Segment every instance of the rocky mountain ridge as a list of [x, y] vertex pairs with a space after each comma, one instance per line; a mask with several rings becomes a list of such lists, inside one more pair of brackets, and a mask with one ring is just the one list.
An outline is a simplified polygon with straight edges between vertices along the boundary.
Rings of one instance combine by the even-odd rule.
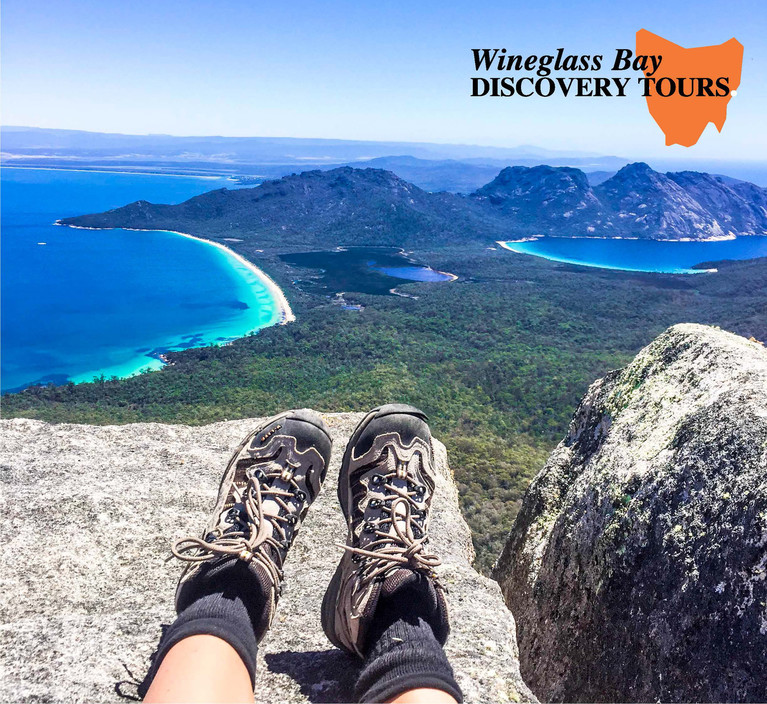
[[728, 183], [724, 179], [696, 172], [658, 173], [642, 162], [629, 165], [592, 188], [585, 173], [572, 167], [520, 166], [504, 168], [495, 179], [469, 196], [445, 192], [429, 193], [385, 170], [344, 167], [327, 171], [309, 171], [266, 182], [254, 188], [232, 190], [222, 189], [203, 194], [178, 205], [160, 205], [141, 201], [103, 213], [63, 219], [62, 224], [99, 228], [122, 227], [177, 230], [206, 237], [236, 236], [265, 247], [329, 247], [343, 245], [388, 245], [406, 247], [488, 245], [497, 240], [540, 235], [700, 240], [767, 233], [767, 190], [745, 182]]
[[728, 183], [723, 179], [709, 174], [689, 171], [661, 174], [640, 161], [626, 166], [612, 176], [592, 188], [586, 175], [577, 168], [539, 166], [530, 168], [512, 167], [503, 170], [493, 181], [477, 191], [472, 197], [485, 199], [538, 234], [561, 236], [581, 236], [630, 237], [654, 239], [707, 239], [767, 233], [767, 191], [748, 183]]
[[504, 231], [502, 219], [490, 210], [482, 209], [465, 197], [447, 193], [429, 193], [385, 170], [344, 167], [333, 170], [304, 172], [264, 183], [254, 188], [232, 190], [220, 189], [203, 194], [178, 205], [158, 205], [141, 201], [103, 213], [64, 219], [61, 223], [90, 227], [131, 227], [139, 229], [171, 229], [206, 236], [231, 236], [253, 241], [265, 247], [319, 247], [325, 249], [340, 245], [366, 244], [380, 246], [422, 246], [432, 243], [457, 244], [484, 240], [487, 231], [500, 238]]

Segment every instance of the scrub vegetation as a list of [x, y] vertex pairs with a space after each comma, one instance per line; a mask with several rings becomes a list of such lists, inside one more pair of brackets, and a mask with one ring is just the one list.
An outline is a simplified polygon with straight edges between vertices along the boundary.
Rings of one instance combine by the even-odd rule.
[[714, 324], [748, 337], [767, 338], [767, 259], [721, 265], [719, 273], [695, 275], [630, 274], [559, 265], [534, 257], [473, 247], [417, 252], [419, 262], [460, 275], [457, 282], [404, 284], [397, 290], [418, 298], [345, 293], [346, 299], [364, 305], [364, 310], [347, 310], [333, 303], [334, 295], [308, 292], [293, 284], [298, 270], [275, 257], [258, 262], [285, 290], [298, 317], [295, 323], [270, 328], [226, 346], [195, 349], [169, 354], [172, 364], [161, 370], [122, 380], [97, 379], [93, 383], [32, 388], [3, 398], [3, 417], [32, 417], [48, 421], [101, 424], [146, 421], [195, 424], [271, 414], [287, 407], [309, 407], [322, 411], [363, 411], [385, 402], [409, 402], [426, 410], [436, 436], [446, 443], [460, 489], [464, 513], [473, 531], [478, 566], [486, 572], [498, 556], [526, 488], [566, 429], [576, 404], [593, 380], [624, 364], [666, 327], [679, 321]]

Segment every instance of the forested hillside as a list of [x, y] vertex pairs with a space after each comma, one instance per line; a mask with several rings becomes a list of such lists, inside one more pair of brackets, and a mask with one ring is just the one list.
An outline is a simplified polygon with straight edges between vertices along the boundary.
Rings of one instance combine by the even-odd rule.
[[430, 416], [434, 431], [446, 443], [461, 491], [463, 509], [472, 528], [480, 567], [487, 571], [499, 552], [526, 486], [565, 431], [577, 401], [594, 379], [625, 363], [666, 326], [683, 321], [710, 323], [749, 337], [767, 339], [767, 259], [720, 266], [720, 273], [696, 276], [640, 275], [570, 267], [498, 250], [468, 255], [462, 249], [420, 253], [422, 261], [460, 276], [453, 283], [407, 284], [399, 288], [418, 297], [346, 295], [365, 306], [363, 311], [346, 310], [320, 296], [303, 293], [292, 284], [296, 271], [274, 259], [263, 266], [285, 289], [299, 319], [294, 324], [266, 329], [226, 347], [194, 349], [171, 354], [172, 366], [127, 380], [31, 389], [3, 397], [3, 415], [33, 417], [51, 421], [117, 423], [147, 420], [199, 424], [217, 420], [261, 416], [284, 408], [306, 406], [326, 411], [365, 410], [382, 402], [401, 401], [421, 406]]

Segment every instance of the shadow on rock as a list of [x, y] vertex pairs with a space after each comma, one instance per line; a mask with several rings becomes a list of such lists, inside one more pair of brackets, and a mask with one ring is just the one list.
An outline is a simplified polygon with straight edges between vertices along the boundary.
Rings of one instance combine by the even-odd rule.
[[298, 652], [286, 651], [265, 655], [265, 660], [270, 671], [275, 673], [286, 674], [298, 683], [302, 693], [309, 701], [319, 703], [351, 701], [353, 697], [353, 688], [359, 669], [359, 663], [344, 653], [336, 649]]

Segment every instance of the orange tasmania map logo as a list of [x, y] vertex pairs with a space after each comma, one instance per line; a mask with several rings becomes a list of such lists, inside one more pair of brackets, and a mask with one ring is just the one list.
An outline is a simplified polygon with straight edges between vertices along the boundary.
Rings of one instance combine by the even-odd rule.
[[643, 29], [636, 33], [636, 54], [646, 56], [662, 56], [662, 61], [656, 72], [649, 67], [644, 71], [646, 78], [644, 93], [650, 113], [665, 135], [667, 145], [677, 144], [688, 147], [696, 144], [709, 122], [713, 122], [720, 133], [726, 120], [728, 103], [740, 84], [744, 48], [734, 37], [720, 45], [690, 48], [685, 48]]

